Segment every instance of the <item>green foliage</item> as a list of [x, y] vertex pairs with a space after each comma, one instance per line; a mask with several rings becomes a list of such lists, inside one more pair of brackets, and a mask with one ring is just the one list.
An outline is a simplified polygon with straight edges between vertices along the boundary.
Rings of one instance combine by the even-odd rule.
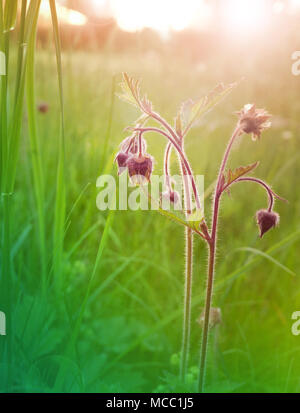
[[214, 88], [211, 92], [198, 100], [194, 101], [190, 100], [186, 102], [182, 105], [180, 113], [181, 113], [184, 120], [184, 136], [188, 131], [199, 119], [213, 108], [225, 98], [237, 85], [237, 83], [230, 84], [226, 86], [221, 83]]
[[252, 171], [258, 166], [259, 162], [256, 162], [252, 164], [247, 166], [242, 166], [237, 168], [232, 171], [233, 170], [229, 168], [227, 175], [226, 184], [229, 185], [237, 179], [246, 174]]
[[[60, 257], [61, 283], [53, 270], [53, 238], [56, 197], [58, 156], [62, 141], [59, 97], [57, 93], [57, 69], [52, 48], [35, 50], [35, 75], [29, 46], [27, 60], [28, 74], [23, 78], [24, 59], [18, 64], [18, 49], [12, 39], [7, 84], [1, 78], [1, 148], [5, 150], [9, 131], [14, 146], [11, 155], [18, 153], [14, 193], [9, 202], [9, 231], [11, 247], [8, 251], [10, 260], [10, 289], [0, 288], [0, 310], [4, 311], [9, 290], [11, 297], [9, 336], [0, 338], [0, 391], [48, 392], [117, 392], [192, 391], [195, 387], [201, 329], [196, 322], [203, 307], [204, 276], [206, 268], [204, 245], [195, 240], [195, 266], [190, 367], [185, 386], [178, 381], [178, 353], [181, 336], [182, 298], [182, 229], [156, 212], [116, 211], [114, 218], [97, 210], [95, 204], [96, 193], [95, 184], [102, 158], [111, 108], [112, 64], [119, 72], [131, 66], [159, 99], [157, 103], [172, 118], [178, 102], [193, 94], [206, 95], [210, 85], [222, 77], [226, 83], [247, 70], [242, 61], [234, 74], [223, 63], [207, 62], [214, 69], [204, 74], [197, 72], [194, 65], [177, 56], [167, 77], [168, 57], [163, 57], [155, 75], [152, 66], [144, 58], [101, 53], [89, 54], [79, 51], [62, 54], [65, 112], [65, 192], [66, 218], [62, 220], [64, 248]], [[186, 149], [196, 174], [205, 174], [206, 188], [215, 180], [215, 171], [232, 128], [230, 114], [249, 101], [261, 102], [270, 112], [285, 117], [284, 126], [276, 126], [254, 144], [248, 139], [241, 141], [238, 153], [232, 153], [232, 165], [261, 159], [261, 176], [272, 183], [278, 192], [289, 200], [289, 204], [277, 203], [282, 225], [262, 240], [258, 239], [253, 217], [256, 210], [265, 205], [265, 194], [237, 186], [231, 199], [224, 198], [219, 235], [222, 239], [222, 259], [217, 262], [215, 305], [222, 309], [223, 322], [218, 333], [212, 333], [207, 376], [207, 392], [300, 392], [300, 338], [291, 334], [291, 313], [299, 309], [300, 290], [299, 271], [299, 191], [295, 190], [300, 172], [299, 159], [300, 142], [296, 137], [299, 114], [295, 104], [300, 86], [280, 89], [280, 84], [289, 84], [291, 76], [278, 65], [268, 74], [265, 58], [249, 75], [249, 79], [224, 107], [216, 108], [217, 118], [208, 115], [201, 127], [192, 130]], [[136, 116], [126, 106], [116, 103], [105, 162], [110, 167], [113, 152], [123, 136], [124, 119], [133, 120]], [[41, 241], [39, 227], [39, 207], [44, 220], [46, 251], [46, 297], [42, 291]], [[24, 35], [28, 39], [37, 10], [37, 2], [30, 1]], [[160, 161], [161, 141], [154, 137], [149, 140], [149, 151]], [[49, 114], [34, 113], [35, 101], [46, 100], [49, 104]], [[27, 96], [27, 117], [21, 105], [23, 86]], [[287, 128], [295, 138], [287, 140], [281, 137]], [[38, 191], [40, 178], [44, 179], [44, 195]], [[14, 174], [12, 164], [8, 169], [10, 180]], [[6, 350], [10, 338], [11, 361]], [[4, 211], [2, 207], [1, 223], [6, 225]], [[7, 381], [9, 360], [11, 381]], [[271, 97], [280, 95], [280, 104]], [[17, 105], [13, 104], [17, 85]], [[35, 137], [39, 150], [34, 152]], [[15, 73], [21, 73], [18, 84]]]

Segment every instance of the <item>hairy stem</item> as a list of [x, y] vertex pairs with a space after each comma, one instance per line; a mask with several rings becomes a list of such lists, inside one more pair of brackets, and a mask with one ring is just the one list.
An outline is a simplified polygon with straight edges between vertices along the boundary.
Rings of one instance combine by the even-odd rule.
[[269, 201], [268, 205], [268, 209], [269, 213], [272, 209], [274, 204], [274, 197], [275, 197], [282, 200], [284, 199], [280, 197], [274, 193], [271, 189], [265, 182], [260, 179], [252, 177], [241, 177], [237, 179], [230, 184], [225, 186], [224, 189], [225, 191], [232, 183], [244, 182], [246, 181], [256, 183], [262, 186], [266, 191], [268, 195]]
[[205, 376], [206, 361], [208, 338], [209, 326], [209, 322], [213, 289], [214, 274], [215, 262], [216, 240], [216, 234], [218, 217], [219, 203], [219, 196], [215, 196], [214, 205], [213, 228], [212, 231], [211, 239], [209, 242], [209, 253], [208, 274], [206, 291], [206, 295], [204, 315], [204, 322], [201, 348], [199, 373], [198, 390], [201, 394], [203, 392]]
[[198, 192], [193, 175], [191, 168], [182, 148], [180, 146], [174, 139], [161, 129], [153, 127], [147, 127], [145, 128], [135, 128], [135, 130], [140, 131], [142, 132], [140, 133], [152, 132], [156, 132], [161, 134], [167, 138], [172, 143], [185, 167], [188, 175], [190, 179], [195, 199], [196, 203], [198, 209], [201, 209], [200, 200]]
[[226, 149], [224, 155], [220, 168], [217, 181], [216, 193], [220, 192], [220, 185], [222, 176], [226, 167], [227, 162], [229, 158], [230, 152], [232, 148], [233, 144], [235, 140], [241, 133], [241, 127], [238, 125], [235, 129], [230, 139]]
[[238, 124], [232, 135], [227, 146], [220, 168], [218, 176], [214, 198], [212, 228], [210, 238], [208, 242], [209, 246], [209, 257], [208, 272], [204, 313], [204, 322], [200, 358], [199, 376], [198, 385], [198, 391], [202, 394], [204, 387], [205, 376], [207, 351], [209, 328], [209, 322], [212, 298], [215, 266], [215, 256], [217, 236], [217, 230], [220, 198], [222, 193], [222, 188], [221, 186], [223, 174], [234, 142], [241, 132], [240, 126]]
[[169, 142], [167, 145], [165, 152], [164, 161], [164, 165], [165, 181], [167, 188], [171, 191], [170, 173], [169, 168], [169, 163], [170, 155], [172, 147], [172, 144]]
[[[186, 236], [185, 238], [186, 258], [185, 277], [184, 296], [184, 305], [183, 326], [182, 347], [181, 351], [180, 370], [180, 378], [184, 383], [188, 364], [188, 360], [190, 340], [191, 311], [192, 287], [193, 256], [193, 234], [191, 228], [186, 228], [185, 232]], [[187, 172], [184, 164], [182, 159], [180, 163], [181, 167], [181, 172], [183, 180], [184, 194], [184, 199], [186, 215], [187, 219], [189, 214], [191, 214], [191, 196], [189, 184], [186, 178]]]
[[191, 228], [186, 228], [186, 235], [185, 239], [186, 247], [186, 265], [185, 269], [184, 306], [183, 328], [182, 347], [181, 351], [180, 372], [181, 381], [185, 381], [185, 378], [188, 365], [188, 359], [190, 340], [191, 311], [192, 287], [193, 256], [193, 234]]
[[181, 140], [173, 129], [168, 123], [167, 121], [162, 118], [159, 114], [155, 112], [152, 112], [148, 115], [150, 116], [155, 120], [161, 124], [171, 135], [174, 140], [175, 140], [177, 144], [180, 144]]

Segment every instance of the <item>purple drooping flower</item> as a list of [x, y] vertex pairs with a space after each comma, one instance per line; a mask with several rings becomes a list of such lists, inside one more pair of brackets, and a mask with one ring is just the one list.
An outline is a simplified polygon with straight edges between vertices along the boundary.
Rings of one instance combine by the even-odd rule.
[[128, 153], [123, 152], [119, 152], [116, 157], [115, 160], [118, 166], [118, 173], [119, 175], [126, 169], [128, 160], [130, 156], [129, 157]]
[[176, 191], [171, 190], [167, 190], [161, 194], [162, 199], [164, 199], [168, 201], [172, 204], [176, 205], [179, 201], [180, 200], [180, 196], [178, 192]]
[[153, 162], [151, 156], [147, 155], [143, 155], [137, 156], [136, 155], [129, 158], [127, 162], [127, 166], [129, 175], [132, 183], [136, 185], [143, 185], [147, 184], [150, 180], [151, 175], [153, 168]]
[[272, 211], [264, 210], [266, 209], [260, 209], [256, 214], [257, 223], [260, 229], [260, 237], [262, 238], [263, 235], [272, 228], [278, 225], [279, 221], [279, 214], [276, 213]]

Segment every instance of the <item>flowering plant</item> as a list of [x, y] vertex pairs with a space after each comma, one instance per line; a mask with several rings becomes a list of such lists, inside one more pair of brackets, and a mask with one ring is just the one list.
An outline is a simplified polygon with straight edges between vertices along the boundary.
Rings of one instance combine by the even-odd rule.
[[[180, 376], [183, 382], [187, 372], [190, 331], [191, 303], [193, 259], [193, 236], [197, 236], [207, 243], [209, 252], [205, 307], [199, 321], [203, 328], [201, 348], [198, 386], [199, 392], [203, 391], [204, 385], [209, 328], [222, 320], [220, 310], [211, 307], [213, 288], [219, 211], [222, 194], [229, 191], [233, 184], [244, 182], [256, 183], [264, 188], [268, 197], [268, 208], [257, 211], [256, 218], [261, 237], [268, 231], [279, 224], [279, 215], [273, 211], [275, 199], [285, 200], [275, 193], [267, 183], [260, 179], [247, 175], [258, 166], [258, 162], [249, 165], [227, 170], [227, 165], [232, 147], [237, 138], [244, 134], [250, 134], [253, 140], [259, 139], [263, 131], [271, 126], [270, 115], [263, 109], [257, 109], [254, 104], [247, 104], [238, 114], [237, 124], [229, 141], [222, 160], [217, 179], [213, 199], [212, 222], [210, 226], [206, 222], [194, 176], [184, 149], [186, 135], [199, 119], [229, 94], [236, 84], [224, 85], [220, 84], [212, 92], [195, 102], [191, 101], [183, 104], [172, 126], [158, 113], [153, 108], [152, 104], [145, 95], [141, 97], [139, 82], [132, 79], [125, 73], [121, 84], [122, 93], [119, 97], [129, 103], [134, 105], [143, 113], [131, 130], [132, 135], [123, 140], [115, 160], [118, 166], [119, 173], [127, 170], [132, 182], [138, 185], [145, 185], [150, 181], [154, 162], [153, 158], [146, 152], [147, 146], [144, 135], [149, 132], [155, 132], [167, 139], [163, 165], [166, 191], [162, 193], [161, 199], [166, 198], [174, 205], [178, 200], [179, 195], [172, 186], [172, 180], [170, 176], [170, 157], [172, 148], [177, 154], [181, 169], [184, 193], [185, 221], [176, 219], [176, 216], [169, 212], [164, 214], [185, 225], [186, 237], [186, 257], [183, 335], [180, 368]], [[146, 126], [147, 122], [152, 119], [157, 122], [160, 127]], [[196, 208], [192, 207], [194, 200]]]

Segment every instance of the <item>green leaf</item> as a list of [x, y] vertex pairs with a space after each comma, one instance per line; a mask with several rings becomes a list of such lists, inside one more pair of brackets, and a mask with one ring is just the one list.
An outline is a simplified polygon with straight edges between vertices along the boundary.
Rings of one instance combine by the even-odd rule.
[[181, 224], [185, 226], [189, 226], [187, 222], [183, 219], [179, 217], [173, 213], [164, 209], [163, 209], [159, 207], [158, 209], [159, 213], [160, 213], [168, 218], [173, 221], [177, 223]]
[[158, 209], [159, 213], [160, 213], [165, 216], [172, 221], [182, 225], [186, 227], [190, 228], [194, 231], [199, 232], [199, 226], [201, 222], [202, 222], [204, 218], [203, 213], [199, 210], [196, 211], [189, 216], [189, 220], [185, 220], [185, 219], [180, 217], [169, 211], [163, 209], [159, 207]]
[[64, 102], [63, 91], [62, 70], [61, 47], [58, 21], [55, 0], [49, 0], [52, 22], [56, 55], [56, 60], [60, 106], [60, 124], [61, 126], [58, 149], [58, 158], [56, 182], [56, 194], [54, 218], [54, 222], [53, 245], [54, 245], [53, 264], [54, 272], [57, 278], [57, 291], [61, 291], [62, 281], [62, 266], [64, 243], [65, 222], [66, 206], [66, 192], [65, 169], [65, 150], [64, 143], [65, 139], [64, 118]]
[[146, 114], [150, 114], [152, 107], [151, 103], [145, 95], [141, 98], [140, 93], [139, 81], [132, 78], [126, 73], [123, 73], [123, 81], [120, 85], [123, 93], [117, 95], [120, 99], [139, 108]]
[[214, 88], [208, 95], [203, 97], [195, 102], [191, 100], [185, 103], [182, 108], [182, 112], [184, 116], [185, 120], [185, 129], [184, 134], [192, 127], [199, 118], [208, 112], [216, 105], [222, 101], [232, 90], [236, 87], [237, 83], [233, 83], [226, 86], [221, 83]]
[[228, 171], [227, 176], [227, 180], [226, 184], [228, 185], [230, 184], [237, 179], [249, 172], [255, 169], [259, 164], [259, 162], [256, 162], [247, 166], [243, 166], [236, 168], [233, 172], [230, 168]]
[[198, 209], [196, 209], [193, 213], [189, 215], [188, 224], [189, 227], [196, 231], [199, 231], [199, 225], [203, 222], [204, 216], [202, 210]]
[[139, 85], [139, 82], [134, 80], [133, 78], [129, 77], [127, 73], [123, 73], [123, 80], [120, 84], [121, 90], [122, 88], [122, 92], [121, 94], [117, 94], [118, 97], [126, 102], [131, 104], [137, 107], [140, 107]]

